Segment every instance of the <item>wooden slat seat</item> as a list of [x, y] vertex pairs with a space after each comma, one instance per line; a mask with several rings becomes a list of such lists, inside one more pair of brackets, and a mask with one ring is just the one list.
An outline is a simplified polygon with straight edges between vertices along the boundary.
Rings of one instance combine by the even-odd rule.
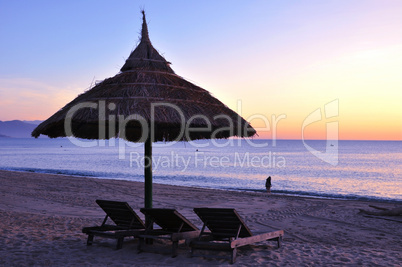
[[[150, 225], [143, 234], [139, 235], [140, 240], [138, 246], [138, 252], [147, 251], [159, 252], [162, 250], [159, 248], [155, 248], [151, 246], [145, 244], [145, 239], [159, 239], [168, 240], [172, 242], [171, 251], [169, 248], [169, 252], [171, 253], [172, 257], [176, 257], [177, 255], [178, 242], [181, 240], [191, 239], [197, 237], [199, 234], [199, 229], [188, 220], [175, 209], [147, 208], [142, 208], [140, 211], [150, 218], [152, 223]], [[153, 223], [157, 224], [161, 229], [153, 229]]]
[[[94, 236], [99, 236], [109, 238], [117, 239], [117, 244], [116, 249], [121, 249], [122, 247], [124, 238], [129, 236], [136, 237], [141, 233], [145, 232], [145, 227], [144, 223], [138, 216], [133, 209], [129, 206], [127, 202], [114, 201], [106, 200], [96, 200], [96, 203], [103, 209], [106, 214], [102, 224], [100, 226], [84, 227], [82, 230], [82, 232], [88, 235], [87, 244], [88, 246], [92, 245]], [[107, 224], [106, 223], [108, 219], [109, 219], [115, 223], [115, 225]]]
[[272, 240], [276, 241], [279, 248], [285, 231], [282, 230], [255, 235], [252, 234], [252, 233], [235, 209], [219, 208], [194, 208], [194, 211], [203, 222], [203, 227], [197, 239], [193, 239], [190, 243], [191, 251], [191, 256], [194, 256], [196, 250], [206, 250], [231, 251], [230, 262], [235, 263], [237, 248], [239, 247], [267, 240]]

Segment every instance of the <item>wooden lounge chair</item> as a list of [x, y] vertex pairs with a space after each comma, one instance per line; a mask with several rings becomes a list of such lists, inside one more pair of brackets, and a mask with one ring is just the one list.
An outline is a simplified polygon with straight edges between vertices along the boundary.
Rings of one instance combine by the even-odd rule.
[[[145, 226], [142, 220], [138, 216], [133, 209], [129, 206], [127, 202], [123, 202], [103, 200], [96, 200], [96, 203], [103, 209], [106, 214], [102, 224], [100, 226], [86, 227], [82, 228], [82, 232], [88, 235], [87, 244], [88, 246], [92, 245], [94, 236], [98, 236], [117, 239], [117, 244], [116, 249], [121, 249], [122, 247], [124, 238], [130, 236], [136, 237], [145, 230]], [[116, 225], [112, 225], [106, 224], [108, 218], [110, 218]]]
[[[200, 217], [204, 224], [198, 238], [193, 240], [190, 242], [191, 252], [191, 256], [195, 256], [194, 252], [197, 250], [210, 250], [227, 251], [231, 252], [231, 257], [224, 257], [230, 259], [232, 264], [236, 261], [236, 256], [237, 248], [246, 245], [267, 240], [276, 240], [279, 248], [285, 231], [282, 230], [254, 235], [253, 235], [235, 209], [219, 208], [194, 208], [195, 213]], [[206, 228], [208, 228], [210, 232], [206, 232]], [[200, 254], [196, 256], [208, 256]]]
[[[139, 235], [138, 252], [147, 251], [160, 252], [162, 249], [145, 244], [145, 239], [151, 239], [149, 240], [157, 239], [168, 240], [172, 242], [172, 247], [170, 251], [173, 258], [177, 256], [177, 250], [179, 241], [189, 239], [196, 238], [199, 234], [199, 229], [195, 226], [182, 215], [174, 209], [146, 208], [142, 208], [140, 211], [150, 218], [151, 222], [152, 222], [149, 228], [147, 228], [144, 234]], [[161, 229], [152, 229], [153, 223], [156, 223]]]

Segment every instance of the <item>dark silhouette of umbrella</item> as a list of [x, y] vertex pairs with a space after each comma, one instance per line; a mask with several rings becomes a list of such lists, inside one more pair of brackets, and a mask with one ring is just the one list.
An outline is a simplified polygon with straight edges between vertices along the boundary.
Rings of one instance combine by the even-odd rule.
[[207, 91], [187, 81], [175, 73], [170, 67], [170, 63], [163, 58], [152, 45], [150, 40], [144, 10], [140, 44], [130, 54], [119, 74], [104, 80], [77, 97], [37, 127], [32, 133], [33, 138], [42, 134], [53, 138], [71, 136], [87, 139], [107, 139], [116, 137], [135, 142], [145, 142], [145, 208], [152, 208], [152, 142], [159, 141], [186, 141], [199, 139], [226, 138], [233, 136], [244, 137], [250, 137], [256, 134], [255, 130], [240, 116], [214, 97]]

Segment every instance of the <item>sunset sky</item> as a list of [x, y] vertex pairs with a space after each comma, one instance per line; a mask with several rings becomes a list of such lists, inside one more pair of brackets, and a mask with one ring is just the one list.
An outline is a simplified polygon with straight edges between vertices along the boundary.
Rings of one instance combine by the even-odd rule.
[[[152, 45], [169, 61], [177, 74], [207, 90], [232, 109], [237, 111], [257, 129], [260, 138], [271, 138], [275, 128], [279, 139], [301, 139], [303, 122], [317, 109], [321, 109], [322, 119], [306, 126], [303, 131], [305, 139], [326, 139], [326, 123], [338, 122], [340, 140], [402, 140], [402, 1], [382, 0], [290, 1], [109, 1], [0, 1], [0, 120], [44, 120], [88, 88], [92, 83], [116, 75], [138, 42], [142, 19], [140, 9], [145, 8]], [[325, 107], [331, 107], [325, 114]], [[264, 124], [270, 127], [264, 130]]]

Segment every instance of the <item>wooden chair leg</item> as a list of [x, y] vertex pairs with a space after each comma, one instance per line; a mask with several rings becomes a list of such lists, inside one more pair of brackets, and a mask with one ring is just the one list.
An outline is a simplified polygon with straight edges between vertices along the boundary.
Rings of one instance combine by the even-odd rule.
[[173, 241], [172, 246], [172, 258], [176, 257], [177, 255], [178, 241]]
[[190, 249], [190, 257], [192, 258], [195, 250], [192, 246]]
[[280, 248], [281, 247], [282, 237], [283, 236], [279, 236], [277, 242], [278, 248]]
[[236, 260], [237, 248], [233, 248], [235, 249], [232, 249], [231, 255], [232, 253], [231, 258], [231, 264], [234, 264]]
[[117, 240], [117, 244], [116, 249], [118, 250], [122, 248], [123, 244], [124, 237], [119, 237]]
[[90, 234], [88, 234], [87, 245], [87, 246], [91, 246], [93, 242], [94, 235]]
[[142, 251], [142, 247], [145, 240], [143, 239], [145, 238], [139, 238], [139, 240], [137, 248], [137, 253], [141, 253]]

